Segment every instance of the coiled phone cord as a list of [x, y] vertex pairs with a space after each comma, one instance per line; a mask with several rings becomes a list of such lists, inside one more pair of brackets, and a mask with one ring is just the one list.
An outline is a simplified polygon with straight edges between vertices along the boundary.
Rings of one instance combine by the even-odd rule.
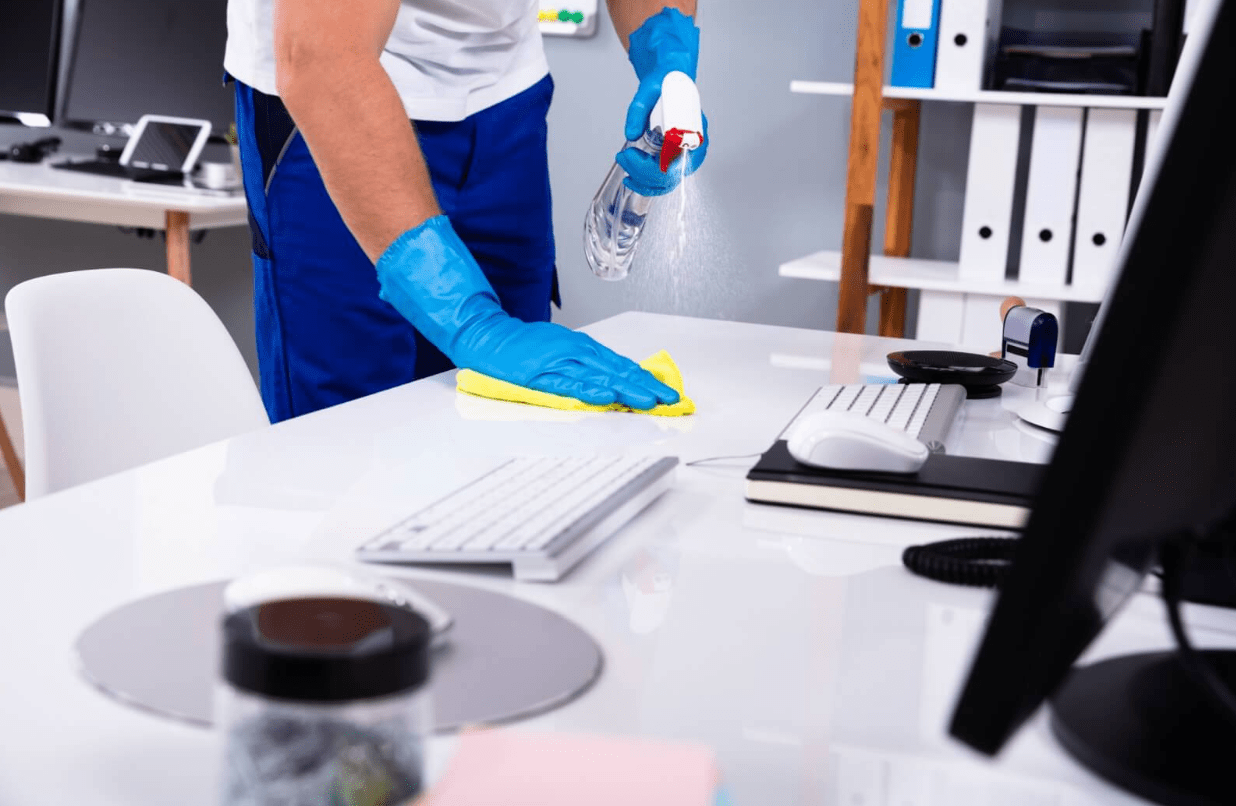
[[904, 565], [915, 574], [941, 582], [979, 587], [998, 587], [1008, 575], [1016, 543], [1019, 538], [989, 537], [955, 539], [919, 546], [908, 547], [903, 553], [902, 558]]

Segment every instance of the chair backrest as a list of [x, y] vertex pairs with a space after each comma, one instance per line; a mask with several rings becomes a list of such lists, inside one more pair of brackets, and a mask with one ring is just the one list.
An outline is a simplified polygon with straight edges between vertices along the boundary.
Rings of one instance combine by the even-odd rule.
[[208, 304], [187, 285], [158, 272], [136, 269], [99, 269], [44, 276], [20, 283], [9, 292], [5, 301], [19, 390], [25, 438], [27, 500], [267, 425], [269, 420], [250, 373], [236, 345]]

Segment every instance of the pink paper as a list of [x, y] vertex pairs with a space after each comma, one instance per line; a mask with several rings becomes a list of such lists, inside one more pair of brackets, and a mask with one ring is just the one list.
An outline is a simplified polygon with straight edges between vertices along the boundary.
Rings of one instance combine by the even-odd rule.
[[714, 806], [719, 776], [712, 751], [703, 746], [623, 738], [564, 734], [537, 734], [497, 730], [465, 734], [441, 782], [424, 799], [425, 806]]

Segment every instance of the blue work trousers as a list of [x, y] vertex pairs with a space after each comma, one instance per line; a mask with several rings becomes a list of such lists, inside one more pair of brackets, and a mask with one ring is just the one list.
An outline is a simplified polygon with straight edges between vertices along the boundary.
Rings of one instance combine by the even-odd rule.
[[[374, 393], [449, 369], [451, 363], [391, 306], [379, 298], [377, 272], [335, 209], [304, 140], [280, 100], [236, 82], [236, 116], [253, 245], [255, 323], [261, 394], [273, 423]], [[508, 313], [527, 322], [548, 321], [557, 292], [545, 121], [554, 84], [549, 76], [517, 96], [459, 122], [413, 121], [441, 209], [477, 260]], [[366, 133], [354, 132], [359, 147]]]

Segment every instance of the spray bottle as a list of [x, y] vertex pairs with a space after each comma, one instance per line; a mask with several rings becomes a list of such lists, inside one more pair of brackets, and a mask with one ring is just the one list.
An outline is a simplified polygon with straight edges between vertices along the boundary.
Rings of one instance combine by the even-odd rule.
[[[638, 242], [655, 199], [635, 192], [623, 184], [628, 174], [619, 164], [615, 163], [593, 200], [586, 215], [584, 230], [584, 252], [590, 267], [597, 276], [606, 280], [622, 280], [628, 275]], [[675, 71], [665, 75], [661, 97], [651, 113], [648, 130], [639, 141], [627, 143], [627, 147], [635, 147], [658, 157], [661, 171], [665, 173], [677, 158], [701, 146], [704, 138], [700, 96], [694, 81], [684, 73]]]

